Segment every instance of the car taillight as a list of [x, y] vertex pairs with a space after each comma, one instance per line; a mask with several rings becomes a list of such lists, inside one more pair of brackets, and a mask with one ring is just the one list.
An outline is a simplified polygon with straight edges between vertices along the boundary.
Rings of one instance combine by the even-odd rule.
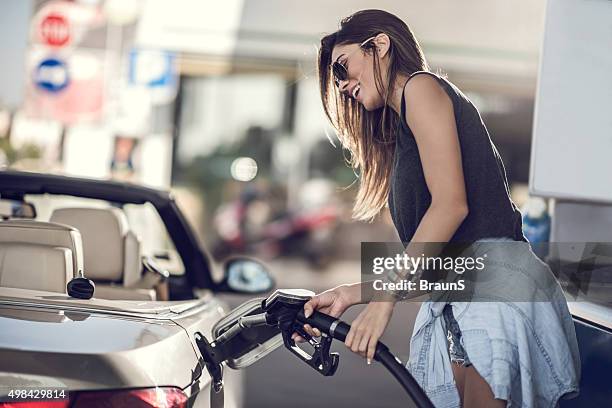
[[60, 400], [50, 400], [28, 401], [2, 402], [0, 402], [0, 408], [69, 408], [69, 400], [65, 399]]
[[121, 407], [140, 408], [185, 408], [187, 401], [187, 397], [182, 390], [172, 387], [159, 387], [155, 388], [124, 390], [100, 391], [77, 392], [72, 394], [70, 399], [74, 401], [72, 408], [117, 408]]

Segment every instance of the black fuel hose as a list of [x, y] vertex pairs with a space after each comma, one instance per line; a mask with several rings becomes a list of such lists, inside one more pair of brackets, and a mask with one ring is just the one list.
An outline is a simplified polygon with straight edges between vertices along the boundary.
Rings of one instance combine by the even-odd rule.
[[[407, 369], [389, 350], [382, 342], [378, 341], [374, 355], [374, 359], [382, 364], [391, 373], [410, 396], [418, 408], [434, 408], [434, 406], [424, 391], [415, 380]], [[310, 317], [306, 318], [302, 309], [298, 313], [297, 320], [302, 323], [317, 328], [322, 332], [337, 340], [344, 342], [351, 326], [331, 316], [315, 311]]]

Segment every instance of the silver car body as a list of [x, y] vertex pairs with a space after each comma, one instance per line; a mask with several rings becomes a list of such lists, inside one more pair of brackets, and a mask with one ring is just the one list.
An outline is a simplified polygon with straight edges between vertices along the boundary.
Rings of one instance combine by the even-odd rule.
[[[3, 392], [27, 387], [42, 388], [65, 388], [70, 392], [82, 390], [99, 390], [167, 386], [173, 386], [182, 389], [196, 406], [209, 407], [210, 377], [200, 361], [201, 357], [192, 334], [199, 331], [208, 336], [212, 327], [226, 312], [224, 305], [210, 293], [194, 300], [161, 302], [125, 301], [96, 299], [84, 300], [75, 299], [57, 293], [8, 288], [0, 288], [0, 382]], [[242, 405], [242, 380], [239, 371], [225, 370], [225, 407], [238, 407]]]

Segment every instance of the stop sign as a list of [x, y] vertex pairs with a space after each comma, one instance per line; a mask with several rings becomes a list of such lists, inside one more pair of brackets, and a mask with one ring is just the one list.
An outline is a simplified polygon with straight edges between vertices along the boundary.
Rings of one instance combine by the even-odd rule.
[[56, 13], [50, 13], [41, 21], [40, 32], [43, 42], [51, 46], [60, 47], [66, 45], [70, 40], [70, 27], [67, 19], [63, 15]]

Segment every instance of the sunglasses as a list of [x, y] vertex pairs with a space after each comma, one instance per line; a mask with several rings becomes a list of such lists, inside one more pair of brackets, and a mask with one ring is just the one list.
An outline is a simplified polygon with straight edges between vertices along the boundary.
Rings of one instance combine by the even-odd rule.
[[[332, 65], [332, 71], [335, 83], [338, 88], [341, 81], [346, 81], [348, 78], [348, 71], [346, 66], [338, 61], [334, 61]], [[370, 37], [364, 41], [360, 44], [358, 49], [362, 48], [370, 41], [377, 37]], [[344, 60], [348, 60], [348, 57], [354, 53], [357, 49], [349, 53]]]

